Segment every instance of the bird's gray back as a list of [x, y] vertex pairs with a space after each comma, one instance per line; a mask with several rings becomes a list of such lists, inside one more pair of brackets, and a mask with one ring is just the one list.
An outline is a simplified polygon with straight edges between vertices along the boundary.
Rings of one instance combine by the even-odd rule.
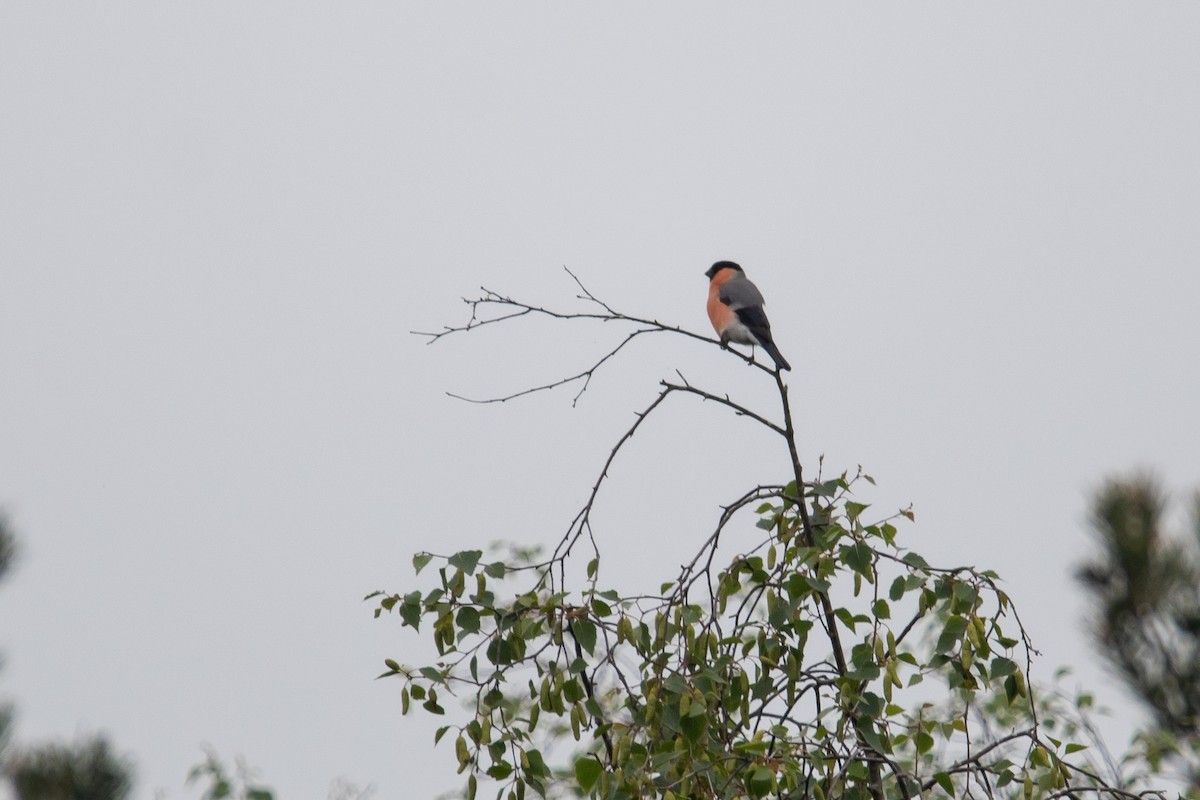
[[763, 306], [764, 298], [756, 286], [748, 279], [740, 275], [733, 278], [723, 285], [719, 292], [719, 300], [734, 310], [751, 306]]

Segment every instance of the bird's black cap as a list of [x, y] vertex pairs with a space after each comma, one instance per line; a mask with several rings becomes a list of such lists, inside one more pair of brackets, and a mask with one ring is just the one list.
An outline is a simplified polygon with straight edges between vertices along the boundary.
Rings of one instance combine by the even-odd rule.
[[731, 261], [718, 261], [711, 266], [705, 273], [706, 277], [711, 279], [722, 270], [727, 268], [735, 270], [739, 272], [744, 272], [740, 265]]

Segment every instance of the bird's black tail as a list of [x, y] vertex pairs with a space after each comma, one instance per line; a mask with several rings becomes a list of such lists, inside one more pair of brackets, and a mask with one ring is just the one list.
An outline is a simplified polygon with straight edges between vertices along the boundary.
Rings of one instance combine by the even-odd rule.
[[790, 365], [772, 341], [768, 340], [761, 343], [763, 348], [771, 357], [779, 370], [791, 370]]

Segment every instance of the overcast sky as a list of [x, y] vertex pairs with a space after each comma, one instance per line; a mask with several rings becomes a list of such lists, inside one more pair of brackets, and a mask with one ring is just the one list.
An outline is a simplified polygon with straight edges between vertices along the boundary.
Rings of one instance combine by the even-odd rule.
[[[469, 406], [443, 393], [503, 394], [570, 373], [615, 343], [616, 330], [528, 323], [427, 346], [408, 332], [466, 320], [460, 297], [483, 285], [538, 302], [566, 304], [575, 293], [564, 264], [613, 306], [706, 333], [704, 271], [715, 259], [737, 259], [765, 293], [778, 344], [796, 368], [790, 377], [805, 458], [839, 471], [863, 464], [880, 486], [858, 497], [886, 511], [913, 502], [918, 520], [901, 535], [932, 562], [999, 569], [1041, 648], [1040, 676], [1068, 663], [1117, 710], [1116, 731], [1137, 721], [1077, 633], [1085, 610], [1069, 571], [1087, 553], [1086, 494], [1113, 471], [1151, 467], [1178, 493], [1200, 484], [1200, 146], [1200, 6], [1192, 3], [502, 3], [2, 3], [0, 12], [0, 497], [22, 539], [23, 559], [0, 595], [0, 694], [17, 702], [21, 742], [104, 729], [138, 764], [137, 798], [196, 796], [182, 781], [207, 741], [227, 757], [242, 753], [285, 798], [321, 797], [339, 775], [389, 797], [425, 797], [456, 785], [450, 748], [431, 753], [433, 723], [400, 717], [399, 683], [373, 681], [385, 657], [417, 661], [416, 639], [395, 620], [372, 621], [366, 592], [412, 588], [411, 553], [485, 546], [495, 538], [552, 544], [566, 528], [615, 440], [676, 368], [695, 382], [773, 411], [769, 382], [721, 351], [670, 337], [638, 344], [598, 375], [576, 409], [568, 392], [497, 406]], [[786, 454], [743, 422], [682, 398], [632, 442], [597, 513], [601, 546], [636, 565], [621, 580], [656, 587], [710, 531], [719, 507], [755, 484], [786, 480]]]

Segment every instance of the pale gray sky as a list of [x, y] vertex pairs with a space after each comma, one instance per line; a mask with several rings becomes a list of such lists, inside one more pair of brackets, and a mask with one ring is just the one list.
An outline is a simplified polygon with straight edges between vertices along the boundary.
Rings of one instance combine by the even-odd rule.
[[[612, 444], [672, 369], [750, 403], [771, 402], [764, 381], [718, 351], [668, 339], [644, 343], [600, 375], [575, 410], [567, 393], [485, 408], [449, 400], [442, 392], [499, 393], [557, 377], [607, 348], [615, 332], [534, 325], [427, 346], [407, 332], [464, 320], [460, 297], [482, 285], [548, 303], [570, 298], [564, 264], [616, 307], [705, 331], [703, 271], [716, 259], [738, 259], [766, 295], [777, 341], [789, 360], [806, 457], [875, 474], [882, 509], [914, 502], [918, 521], [903, 536], [932, 561], [998, 568], [1042, 647], [1041, 675], [1069, 662], [1089, 686], [1107, 686], [1077, 630], [1083, 609], [1067, 572], [1088, 549], [1082, 525], [1087, 491], [1112, 470], [1152, 466], [1177, 490], [1200, 484], [1200, 314], [1200, 6], [1190, 3], [612, 4], [7, 3], [0, 6], [0, 494], [22, 536], [25, 556], [2, 593], [0, 693], [17, 701], [22, 741], [102, 728], [138, 759], [138, 798], [191, 796], [181, 782], [207, 740], [225, 754], [243, 753], [286, 798], [322, 797], [335, 776], [378, 786], [377, 797], [424, 797], [455, 784], [450, 751], [431, 753], [432, 723], [399, 717], [399, 684], [372, 681], [385, 657], [417, 661], [412, 632], [371, 618], [364, 593], [410, 586], [413, 550], [481, 547], [494, 538], [551, 543], [564, 531]], [[680, 401], [634, 441], [596, 518], [613, 559], [645, 553], [624, 580], [657, 584], [710, 529], [717, 507], [756, 483], [782, 480], [787, 465], [768, 440], [711, 409]], [[729, 448], [718, 460], [701, 443], [714, 435]]]

